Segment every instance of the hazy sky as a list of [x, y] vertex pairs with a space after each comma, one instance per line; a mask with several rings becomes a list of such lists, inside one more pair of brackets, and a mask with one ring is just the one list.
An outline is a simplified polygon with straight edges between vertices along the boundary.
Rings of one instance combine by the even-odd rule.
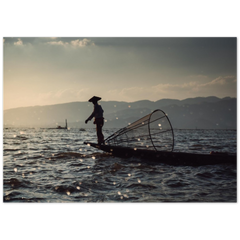
[[104, 101], [113, 100], [129, 102], [146, 99], [154, 101], [164, 98], [181, 99], [200, 96], [235, 97], [237, 93], [236, 84], [236, 38], [90, 38], [86, 37], [72, 38], [3, 38], [3, 75], [4, 109], [27, 106], [55, 104], [76, 101], [86, 101], [94, 95], [101, 96]]

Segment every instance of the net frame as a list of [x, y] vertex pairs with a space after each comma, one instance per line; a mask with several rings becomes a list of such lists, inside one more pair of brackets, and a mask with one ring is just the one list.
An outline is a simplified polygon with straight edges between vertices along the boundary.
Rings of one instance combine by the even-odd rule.
[[156, 109], [151, 113], [130, 124], [126, 127], [120, 129], [113, 134], [108, 137], [105, 141], [106, 145], [118, 146], [134, 148], [134, 150], [140, 149], [144, 149], [158, 151], [173, 151], [174, 147], [174, 135], [172, 126], [170, 121], [168, 117], [165, 112], [159, 109]]

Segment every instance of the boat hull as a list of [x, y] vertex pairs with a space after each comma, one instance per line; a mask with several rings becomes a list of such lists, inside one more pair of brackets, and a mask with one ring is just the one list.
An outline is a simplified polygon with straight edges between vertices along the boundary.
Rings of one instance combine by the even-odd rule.
[[138, 157], [142, 159], [146, 159], [149, 162], [156, 162], [163, 163], [171, 165], [176, 165], [199, 166], [203, 165], [224, 164], [232, 164], [236, 165], [237, 161], [237, 157], [236, 154], [219, 154], [221, 153], [215, 154], [199, 154], [191, 153], [160, 151], [156, 151], [140, 149], [124, 147], [104, 145], [99, 145], [95, 143], [87, 142], [83, 143], [87, 145], [101, 150], [110, 153], [115, 156], [126, 158], [131, 157]]

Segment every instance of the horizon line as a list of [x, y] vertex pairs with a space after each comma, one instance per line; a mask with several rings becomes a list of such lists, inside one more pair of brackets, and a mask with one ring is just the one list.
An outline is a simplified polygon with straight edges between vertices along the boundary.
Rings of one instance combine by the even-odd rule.
[[[210, 96], [205, 97], [197, 96], [198, 97], [193, 97], [181, 99], [165, 98], [160, 99], [155, 101], [153, 101], [146, 99], [138, 100], [129, 102], [127, 101], [109, 100], [104, 101], [100, 100], [102, 102], [113, 102], [130, 103], [134, 103], [143, 101], [156, 102], [163, 100], [172, 100], [183, 101], [188, 99], [203, 98], [210, 98], [212, 97], [220, 99], [230, 98], [233, 99], [238, 97], [232, 97], [228, 96], [224, 97]], [[88, 103], [88, 101], [72, 101], [70, 102], [58, 103], [46, 105], [40, 105], [26, 106], [18, 107], [3, 109], [3, 111], [16, 109], [23, 108], [40, 107], [51, 106], [67, 104], [74, 103]]]

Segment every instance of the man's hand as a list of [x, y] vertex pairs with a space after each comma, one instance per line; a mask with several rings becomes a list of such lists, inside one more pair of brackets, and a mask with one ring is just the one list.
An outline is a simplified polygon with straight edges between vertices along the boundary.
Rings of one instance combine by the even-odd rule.
[[85, 120], [85, 124], [87, 124], [88, 120]]

